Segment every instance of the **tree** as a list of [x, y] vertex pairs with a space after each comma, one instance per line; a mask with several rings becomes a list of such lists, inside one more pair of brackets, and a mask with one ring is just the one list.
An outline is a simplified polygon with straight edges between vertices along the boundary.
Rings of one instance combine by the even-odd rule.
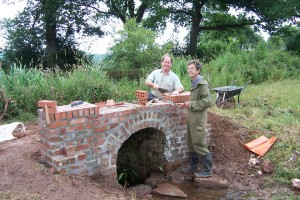
[[272, 34], [272, 38], [277, 37], [281, 38], [284, 42], [286, 47], [286, 50], [291, 52], [297, 55], [300, 55], [300, 46], [299, 42], [300, 38], [300, 23], [298, 23], [297, 26], [285, 26], [276, 32]]
[[43, 46], [44, 42], [41, 38], [41, 29], [37, 28], [29, 28], [25, 25], [28, 21], [28, 15], [22, 15], [25, 13], [21, 14], [23, 19], [21, 24], [18, 18], [10, 20], [7, 19], [3, 21], [3, 28], [5, 28], [7, 33], [7, 46], [3, 50], [3, 68], [8, 68], [11, 64], [16, 63], [20, 64], [27, 67], [33, 67], [39, 65], [43, 63], [43, 59], [45, 52]]
[[[255, 25], [270, 31], [275, 29], [287, 21], [292, 21], [299, 16], [300, 6], [300, 2], [296, 0], [287, 0], [285, 1], [279, 0], [221, 0], [223, 1], [216, 0], [165, 0], [165, 6], [170, 12], [172, 21], [176, 24], [186, 27], [190, 27], [188, 50], [187, 54], [195, 55], [197, 50], [198, 38], [201, 31], [216, 30], [222, 30], [234, 28], [242, 28], [246, 26]], [[228, 13], [229, 8], [237, 8], [245, 12], [241, 15], [240, 15], [237, 21], [233, 23], [232, 22], [224, 23], [210, 23], [208, 16], [217, 16], [219, 12], [224, 12]], [[255, 16], [248, 15], [248, 13], [253, 13]]]
[[[243, 29], [239, 28], [223, 29], [219, 30], [203, 31], [198, 35], [200, 36], [198, 40], [197, 50], [196, 55], [206, 62], [211, 61], [209, 60], [216, 59], [220, 55], [230, 49], [227, 48], [234, 44], [240, 49], [246, 50], [253, 49], [256, 44], [263, 40], [261, 36], [252, 28], [249, 26], [245, 26]], [[223, 12], [219, 12], [214, 15], [207, 16], [207, 23], [211, 24], [215, 24], [220, 23], [227, 24], [231, 23], [232, 24], [236, 23], [239, 19], [236, 17]]]
[[[43, 42], [42, 44], [46, 46], [46, 59], [48, 67], [52, 67], [61, 63], [58, 59], [58, 47], [64, 48], [62, 41], [66, 41], [66, 49], [60, 49], [59, 51], [65, 51], [67, 49], [74, 48], [76, 44], [74, 38], [75, 32], [87, 35], [97, 35], [101, 36], [105, 33], [99, 28], [93, 26], [92, 21], [86, 20], [91, 14], [89, 8], [81, 6], [83, 3], [88, 6], [94, 5], [98, 1], [89, 1], [79, 0], [75, 1], [63, 0], [27, 0], [27, 5], [23, 12], [17, 17], [15, 25], [16, 29], [21, 29], [22, 27], [25, 34], [28, 29], [38, 33], [36, 36], [33, 34], [24, 35], [24, 37], [39, 37]], [[16, 46], [21, 41], [10, 41], [11, 44], [15, 43]], [[12, 28], [8, 34], [15, 34]], [[14, 49], [7, 49], [7, 51], [11, 50], [13, 54]], [[13, 37], [8, 36], [8, 39], [13, 39]], [[77, 51], [75, 48], [73, 51]]]
[[122, 69], [147, 69], [152, 68], [155, 66], [159, 66], [160, 59], [163, 54], [171, 49], [171, 46], [166, 45], [162, 49], [155, 42], [155, 32], [142, 27], [142, 24], [137, 24], [134, 19], [129, 19], [126, 23], [123, 30], [119, 31], [120, 37], [114, 41], [116, 42], [113, 47], [111, 47], [108, 57], [106, 59], [107, 63], [109, 60], [109, 67], [113, 68]]

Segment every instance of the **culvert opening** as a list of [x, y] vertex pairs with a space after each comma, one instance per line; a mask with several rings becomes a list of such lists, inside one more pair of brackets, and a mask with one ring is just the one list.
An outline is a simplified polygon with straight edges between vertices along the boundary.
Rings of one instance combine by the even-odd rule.
[[166, 140], [165, 136], [163, 132], [153, 128], [147, 128], [138, 131], [130, 136], [122, 145], [118, 151], [117, 162], [117, 175], [119, 184], [123, 186], [133, 186], [139, 184], [144, 183], [145, 179], [149, 177], [152, 172], [163, 172], [166, 161], [164, 154], [164, 149], [166, 144]]

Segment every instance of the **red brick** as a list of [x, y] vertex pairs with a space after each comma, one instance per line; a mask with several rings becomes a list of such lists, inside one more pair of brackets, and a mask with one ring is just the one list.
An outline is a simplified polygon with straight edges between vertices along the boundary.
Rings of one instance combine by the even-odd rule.
[[90, 115], [90, 113], [89, 108], [85, 108], [84, 111], [84, 116], [86, 116]]
[[102, 127], [94, 128], [94, 131], [92, 132], [97, 133], [103, 132], [108, 130], [108, 127], [106, 126], [100, 126]]
[[73, 113], [73, 118], [79, 117], [79, 110], [74, 110], [72, 111]]
[[80, 109], [79, 112], [79, 117], [83, 117], [84, 115], [84, 109]]
[[100, 139], [102, 140], [95, 141], [93, 142], [93, 146], [97, 147], [103, 144], [106, 140], [104, 139]]
[[47, 108], [47, 112], [46, 113], [46, 109], [44, 106], [43, 111], [46, 115], [47, 113], [50, 114], [55, 114], [53, 113], [57, 112], [56, 108]]
[[66, 121], [56, 121], [48, 125], [50, 129], [51, 128], [57, 128], [61, 127], [68, 126], [68, 121], [64, 120]]
[[48, 108], [56, 108], [57, 104], [57, 102], [56, 101], [48, 100], [40, 100], [42, 101], [38, 101], [38, 107], [45, 107], [46, 104]]
[[83, 145], [79, 145], [75, 147], [75, 150], [78, 151], [85, 150], [89, 148], [91, 146], [88, 144], [81, 144]]
[[147, 100], [148, 96], [148, 92], [147, 91], [137, 90], [136, 93], [135, 92], [137, 98], [140, 99], [145, 99], [146, 98]]
[[60, 115], [61, 119], [66, 119], [67, 117], [67, 113], [65, 112], [61, 112]]
[[55, 120], [54, 113], [52, 114], [48, 114], [48, 115], [50, 122], [54, 122]]
[[93, 123], [87, 123], [85, 126], [86, 129], [90, 129], [93, 128]]
[[74, 119], [70, 120], [70, 125], [75, 125], [82, 124], [87, 122], [87, 119], [85, 118], [76, 118], [78, 119]]
[[55, 122], [56, 121], [60, 121], [61, 117], [59, 116], [61, 116], [59, 112], [58, 112], [54, 113]]
[[84, 125], [82, 124], [75, 126], [75, 130], [78, 131], [80, 131], [84, 129]]
[[67, 113], [67, 117], [68, 119], [73, 118], [73, 113], [72, 115], [73, 112], [72, 111], [68, 111]]
[[94, 115], [95, 113], [94, 109], [95, 111], [95, 108], [90, 108], [89, 111], [90, 115]]
[[71, 157], [75, 156], [75, 147], [73, 146], [68, 146], [64, 148], [64, 155], [67, 157]]
[[118, 126], [120, 124], [118, 123], [112, 123], [114, 124], [110, 124], [109, 128], [110, 126], [110, 129], [112, 129]]
[[57, 149], [59, 150], [55, 150], [49, 154], [53, 155], [52, 156], [64, 155], [64, 153], [63, 149]]
[[99, 115], [100, 111], [100, 108], [98, 107], [93, 108], [95, 109], [94, 113], [96, 114], [94, 115]]

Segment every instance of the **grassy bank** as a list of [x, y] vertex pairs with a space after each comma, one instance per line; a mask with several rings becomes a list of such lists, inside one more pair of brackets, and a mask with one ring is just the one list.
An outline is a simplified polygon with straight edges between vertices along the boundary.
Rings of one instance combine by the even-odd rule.
[[296, 178], [300, 178], [300, 108], [299, 100], [300, 98], [300, 79], [294, 79], [292, 80], [288, 79], [276, 82], [267, 82], [256, 85], [248, 85], [240, 96], [241, 98], [240, 106], [233, 108], [220, 109], [215, 106], [211, 110], [220, 115], [228, 117], [237, 123], [242, 125], [254, 131], [254, 135], [250, 136], [254, 139], [262, 135], [269, 137], [276, 136], [277, 138], [276, 142], [262, 159], [264, 160], [269, 159], [275, 166], [275, 172], [265, 180], [270, 185], [279, 183], [287, 185], [291, 184], [291, 179]]

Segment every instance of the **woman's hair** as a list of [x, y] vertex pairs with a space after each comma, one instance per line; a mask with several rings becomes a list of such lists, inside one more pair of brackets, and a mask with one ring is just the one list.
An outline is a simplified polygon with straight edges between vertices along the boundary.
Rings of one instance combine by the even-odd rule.
[[187, 62], [187, 66], [192, 65], [190, 64], [194, 64], [197, 70], [201, 71], [202, 65], [202, 64], [197, 58], [196, 60], [192, 60]]
[[163, 55], [161, 59], [161, 62], [163, 62], [165, 58], [165, 57], [169, 57], [171, 61], [172, 64], [172, 59], [170, 55], [167, 53]]

